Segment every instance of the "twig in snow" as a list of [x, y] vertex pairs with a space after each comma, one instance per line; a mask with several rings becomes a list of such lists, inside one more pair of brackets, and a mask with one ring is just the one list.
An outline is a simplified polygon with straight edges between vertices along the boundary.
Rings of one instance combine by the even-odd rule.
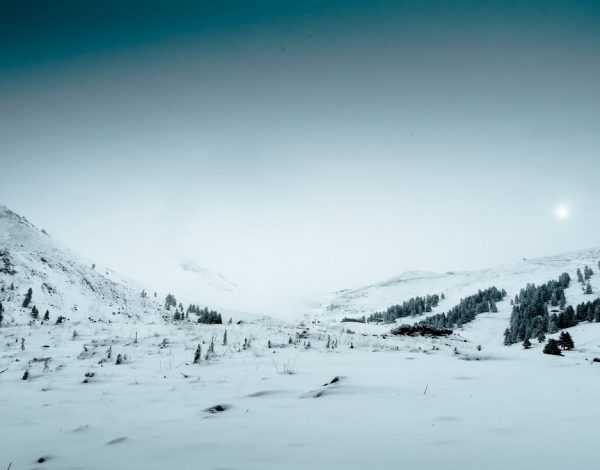
[[429, 384], [427, 384], [423, 394], [425, 395], [427, 393], [428, 385]]

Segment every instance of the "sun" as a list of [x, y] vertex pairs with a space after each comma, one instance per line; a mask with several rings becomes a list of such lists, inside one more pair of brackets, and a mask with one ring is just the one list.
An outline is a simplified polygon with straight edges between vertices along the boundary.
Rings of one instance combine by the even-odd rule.
[[564, 219], [568, 218], [569, 214], [569, 210], [567, 206], [563, 205], [558, 205], [555, 209], [555, 216], [559, 219]]

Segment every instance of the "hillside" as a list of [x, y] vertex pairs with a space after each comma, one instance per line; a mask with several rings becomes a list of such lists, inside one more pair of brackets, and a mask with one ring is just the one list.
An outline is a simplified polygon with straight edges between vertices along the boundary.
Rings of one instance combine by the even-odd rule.
[[[42, 316], [48, 309], [51, 321], [55, 321], [60, 315], [72, 320], [119, 321], [143, 317], [147, 321], [154, 321], [159, 318], [160, 306], [154, 299], [141, 297], [142, 286], [121, 277], [109, 269], [98, 266], [57, 243], [44, 231], [37, 228], [25, 218], [0, 205], [0, 300], [5, 307], [5, 324], [29, 322], [31, 306], [36, 306]], [[30, 287], [33, 294], [30, 308], [25, 309], [21, 306], [26, 293]]]
[[[445, 298], [432, 313], [442, 312], [455, 305], [460, 299], [493, 285], [507, 291], [508, 299], [512, 298], [529, 283], [540, 284], [556, 278], [563, 272], [568, 272], [574, 279], [577, 268], [582, 269], [587, 265], [597, 271], [600, 258], [600, 247], [566, 254], [521, 261], [515, 264], [474, 271], [436, 273], [432, 272], [410, 271], [399, 276], [382, 282], [354, 289], [347, 289], [332, 293], [325, 298], [315, 313], [324, 320], [338, 320], [344, 317], [354, 317], [367, 316], [375, 312], [384, 310], [393, 305], [398, 304], [412, 297], [443, 293]], [[577, 303], [588, 299], [574, 282], [568, 291], [567, 303]], [[595, 292], [600, 292], [600, 276], [593, 276], [590, 281]]]

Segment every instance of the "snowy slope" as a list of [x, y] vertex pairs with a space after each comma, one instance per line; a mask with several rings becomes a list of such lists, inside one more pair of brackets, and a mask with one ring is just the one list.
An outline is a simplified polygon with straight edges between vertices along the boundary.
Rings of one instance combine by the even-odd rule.
[[160, 309], [159, 305], [151, 299], [142, 299], [140, 295], [142, 287], [131, 281], [123, 279], [109, 269], [97, 267], [91, 261], [87, 260], [56, 243], [50, 236], [4, 206], [0, 206], [0, 285], [0, 297], [5, 309], [5, 323], [15, 322], [20, 323], [29, 321], [31, 308], [25, 309], [20, 306], [28, 289], [32, 287], [33, 295], [31, 306], [35, 305], [42, 314], [49, 309], [51, 322], [61, 315], [73, 320], [81, 320], [90, 318], [94, 320], [112, 321], [145, 316], [150, 321], [157, 320]]
[[[331, 294], [325, 298], [317, 312], [319, 316], [325, 319], [340, 319], [345, 316], [356, 317], [384, 310], [393, 305], [400, 304], [411, 297], [445, 293], [446, 300], [442, 300], [432, 314], [443, 312], [454, 306], [460, 299], [476, 293], [478, 289], [484, 289], [494, 285], [500, 289], [505, 289], [508, 294], [508, 299], [512, 298], [528, 283], [540, 284], [556, 278], [563, 272], [568, 272], [575, 281], [576, 268], [582, 268], [587, 265], [596, 271], [600, 260], [600, 248], [596, 248], [562, 255], [521, 261], [516, 264], [475, 271], [437, 273], [416, 271], [408, 272], [386, 281], [360, 288], [343, 290]], [[577, 303], [583, 300], [577, 287], [577, 282], [573, 282], [569, 292], [568, 303]], [[596, 291], [600, 291], [600, 284], [596, 285], [599, 276], [593, 276], [592, 283]]]

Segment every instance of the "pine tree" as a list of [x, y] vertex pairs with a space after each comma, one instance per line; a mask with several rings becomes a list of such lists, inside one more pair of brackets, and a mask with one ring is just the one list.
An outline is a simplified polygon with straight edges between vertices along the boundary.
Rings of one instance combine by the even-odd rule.
[[46, 310], [46, 311], [43, 318], [44, 321], [49, 321], [49, 310]]
[[590, 295], [588, 294], [592, 294], [592, 288], [590, 283], [588, 280], [585, 290], [585, 294]]
[[511, 337], [511, 333], [509, 329], [507, 328], [504, 333], [504, 345], [507, 346], [511, 345], [512, 343]]
[[560, 335], [558, 342], [560, 346], [563, 350], [571, 350], [575, 348], [574, 343], [571, 335], [567, 332], [562, 331]]
[[201, 346], [202, 345], [198, 344], [194, 356], [194, 364], [196, 364], [200, 363], [201, 359], [202, 349], [201, 351]]
[[546, 335], [545, 337], [544, 333], [540, 333], [537, 338], [537, 339], [539, 343], [543, 343], [546, 339]]
[[3, 314], [4, 312], [4, 308], [1, 302], [0, 303], [0, 325], [1, 327], [4, 318]]
[[227, 346], [227, 330], [225, 330], [224, 332], [223, 339], [223, 343], [222, 341], [223, 346]]
[[39, 312], [36, 306], [33, 306], [31, 312], [31, 316], [33, 320], [37, 320], [39, 315]]
[[29, 288], [26, 294], [22, 304], [22, 307], [26, 308], [30, 305], [32, 298], [32, 288]]
[[175, 307], [177, 306], [177, 302], [175, 297], [171, 294], [169, 294], [166, 296], [165, 303], [165, 308], [166, 310], [170, 310], [170, 307]]
[[528, 337], [527, 336], [523, 342], [523, 345], [524, 349], [530, 349], [532, 345]]
[[558, 355], [558, 356], [562, 355], [559, 345], [558, 341], [554, 339], [550, 339], [546, 344], [543, 350], [544, 355], [545, 354], [552, 355]]
[[578, 267], [576, 272], [578, 281], [579, 282], [583, 284], [584, 283], [584, 279], [581, 271]]

